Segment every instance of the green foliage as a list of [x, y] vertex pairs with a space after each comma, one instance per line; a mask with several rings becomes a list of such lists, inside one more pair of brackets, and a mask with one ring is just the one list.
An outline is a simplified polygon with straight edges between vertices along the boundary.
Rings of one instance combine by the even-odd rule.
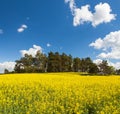
[[96, 74], [100, 71], [99, 70], [96, 64], [92, 63], [91, 64], [89, 67], [89, 69], [88, 73], [92, 74]]
[[19, 59], [21, 60], [16, 60], [16, 64], [14, 69], [16, 73], [24, 73], [45, 72], [77, 72], [84, 72], [92, 74], [101, 74], [106, 75], [115, 74], [115, 69], [111, 66], [108, 65], [107, 61], [103, 60], [98, 66], [94, 63], [93, 62], [90, 57], [79, 59], [81, 58], [77, 58], [79, 57], [74, 58], [70, 55], [68, 55], [64, 53], [60, 54], [57, 52], [49, 52], [47, 56], [39, 51], [38, 51], [34, 58], [32, 55], [25, 54], [25, 56], [21, 58]]
[[81, 62], [80, 58], [77, 57], [73, 59], [73, 70], [76, 72], [80, 71], [80, 68]]
[[48, 62], [47, 71], [50, 72], [60, 72], [61, 70], [61, 58], [58, 52], [55, 53], [51, 52], [48, 54]]
[[40, 72], [45, 72], [46, 70], [46, 64], [47, 60], [46, 55], [43, 54], [38, 51], [35, 57], [32, 57], [32, 55], [24, 54], [26, 55], [19, 60], [16, 60], [16, 64], [14, 69], [16, 73], [24, 73], [28, 72], [26, 73]]
[[4, 73], [7, 74], [9, 73], [9, 70], [8, 69], [4, 69]]
[[120, 69], [117, 69], [116, 72], [117, 75], [120, 75]]
[[100, 74], [106, 75], [115, 74], [115, 70], [114, 67], [108, 65], [107, 61], [105, 60], [103, 60], [102, 63], [101, 63], [98, 65]]

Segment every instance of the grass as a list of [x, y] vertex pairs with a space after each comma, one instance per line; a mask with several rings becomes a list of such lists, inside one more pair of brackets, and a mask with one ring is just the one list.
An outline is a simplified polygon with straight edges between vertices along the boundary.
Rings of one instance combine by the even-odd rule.
[[45, 73], [41, 74], [11, 74], [1, 75], [0, 78], [0, 114], [119, 114], [120, 112], [120, 77], [118, 76], [88, 76], [80, 75], [80, 73]]

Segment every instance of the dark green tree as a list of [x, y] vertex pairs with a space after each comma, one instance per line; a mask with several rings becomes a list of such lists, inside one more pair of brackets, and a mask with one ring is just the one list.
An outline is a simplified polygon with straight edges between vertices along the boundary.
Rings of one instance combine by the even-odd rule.
[[118, 75], [120, 75], [120, 69], [118, 69], [114, 72]]
[[24, 57], [20, 58], [20, 60], [16, 60], [16, 64], [14, 69], [16, 73], [17, 72], [19, 73], [30, 72], [34, 72], [34, 69], [32, 65], [33, 63], [32, 59], [33, 59], [32, 55], [25, 54]]
[[68, 55], [67, 61], [68, 63], [67, 62], [68, 66], [68, 72], [74, 71], [73, 70], [73, 60], [72, 55]]
[[73, 60], [71, 55], [69, 55], [69, 56], [64, 53], [62, 53], [61, 58], [61, 71], [64, 72], [68, 72], [72, 71], [73, 67]]
[[36, 55], [33, 59], [33, 61], [36, 73], [37, 72], [46, 72], [47, 70], [47, 56], [39, 51], [38, 51]]
[[64, 53], [62, 53], [61, 58], [61, 71], [64, 72], [68, 71], [67, 60], [67, 55]]
[[24, 57], [20, 58], [20, 60], [16, 60], [16, 64], [14, 70], [16, 71], [14, 72], [22, 73], [27, 72], [25, 73], [39, 72], [45, 72], [47, 59], [45, 55], [42, 53], [41, 54], [39, 50], [35, 56], [34, 58], [32, 55], [25, 54]]
[[81, 61], [81, 63], [80, 68], [81, 72], [89, 72], [91, 64], [93, 64], [92, 60], [88, 57], [87, 58], [83, 58]]
[[50, 72], [60, 72], [61, 70], [61, 58], [59, 53], [58, 52], [52, 53], [54, 52], [50, 52], [49, 54], [48, 52], [48, 66], [47, 71]]
[[108, 75], [113, 74], [115, 73], [115, 69], [111, 66], [109, 66], [107, 61], [105, 60], [104, 60], [98, 65], [99, 69], [99, 73], [104, 75]]
[[4, 69], [4, 74], [6, 74], [10, 73], [8, 69]]
[[100, 71], [99, 70], [96, 64], [92, 63], [91, 63], [89, 67], [89, 69], [88, 73], [92, 74], [96, 74]]
[[21, 60], [16, 60], [15, 68], [14, 69], [15, 73], [25, 73], [25, 68]]
[[80, 71], [80, 68], [81, 62], [80, 58], [77, 57], [73, 59], [73, 71], [76, 72]]
[[59, 53], [57, 51], [55, 54], [55, 60], [56, 70], [57, 72], [61, 72], [61, 57]]

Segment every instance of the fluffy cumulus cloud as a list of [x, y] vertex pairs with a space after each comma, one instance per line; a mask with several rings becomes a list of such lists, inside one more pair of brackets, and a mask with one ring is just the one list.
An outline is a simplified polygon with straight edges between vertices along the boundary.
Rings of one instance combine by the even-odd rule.
[[120, 59], [120, 30], [118, 31], [112, 32], [107, 35], [102, 39], [103, 38], [98, 38], [96, 41], [91, 43], [90, 46], [94, 47], [96, 49], [102, 50], [102, 54], [101, 52], [98, 56], [99, 58], [108, 59]]
[[70, 7], [72, 13], [74, 13], [74, 9], [76, 9], [76, 5], [74, 0], [65, 0], [65, 3], [69, 3], [69, 7]]
[[99, 38], [94, 42], [89, 45], [92, 46], [96, 49], [101, 49], [103, 45], [103, 40], [100, 38]]
[[102, 59], [97, 59], [92, 61], [94, 62], [94, 63], [98, 65], [101, 63], [102, 63]]
[[0, 63], [0, 73], [4, 73], [4, 70], [7, 69], [10, 71], [13, 71], [16, 63], [14, 62], [2, 62], [4, 63]]
[[120, 69], [120, 62], [113, 63], [111, 62], [108, 64], [110, 65], [117, 69]]
[[69, 3], [69, 6], [71, 10], [73, 17], [73, 25], [76, 26], [83, 24], [85, 23], [83, 22], [90, 22], [94, 27], [102, 23], [107, 23], [113, 21], [111, 20], [115, 20], [115, 16], [117, 15], [111, 13], [112, 11], [112, 10], [109, 4], [107, 3], [100, 3], [96, 5], [94, 9], [96, 11], [94, 12], [90, 11], [90, 5], [81, 6], [81, 8], [78, 8], [76, 5], [74, 0], [65, 0], [65, 3]]
[[0, 29], [0, 34], [3, 34], [3, 29]]
[[89, 11], [89, 7], [91, 6], [87, 5], [85, 6], [80, 7], [82, 8], [78, 8], [74, 9], [74, 13], [73, 24], [75, 26], [77, 26], [84, 23], [84, 22], [88, 22], [92, 21], [92, 16], [93, 16], [91, 12]]
[[102, 3], [104, 4], [101, 3], [95, 6], [95, 13], [93, 13], [92, 25], [95, 26], [96, 26], [102, 23], [107, 23], [112, 21], [110, 20], [115, 20], [115, 14], [111, 14], [112, 10], [109, 4], [107, 3]]
[[[117, 69], [120, 68], [120, 61], [119, 63], [120, 57], [120, 29], [119, 31], [111, 32], [108, 34], [103, 38], [99, 38], [95, 41], [90, 44], [89, 46], [94, 47], [96, 49], [101, 51], [101, 52], [98, 56], [97, 54], [97, 58], [100, 58], [94, 62], [98, 63], [100, 60], [100, 59], [104, 59], [109, 60], [108, 62], [110, 66], [111, 65], [113, 66]], [[115, 63], [110, 61], [113, 61], [111, 60], [116, 60], [117, 62]]]
[[42, 54], [42, 49], [43, 51], [42, 47], [35, 45], [33, 45], [33, 47], [27, 50], [21, 50], [20, 52], [23, 57], [25, 54], [32, 55], [34, 58], [36, 54], [39, 50]]
[[[108, 65], [111, 66], [112, 66], [116, 69], [120, 69], [120, 62], [112, 62], [109, 60], [107, 60]], [[94, 63], [98, 65], [101, 63], [102, 63], [102, 59], [97, 59], [92, 61], [94, 62]]]
[[29, 27], [26, 26], [28, 25], [23, 24], [24, 25], [20, 25], [22, 26], [16, 30], [19, 32], [22, 32]]
[[47, 47], [51, 47], [51, 44], [49, 43], [47, 43]]

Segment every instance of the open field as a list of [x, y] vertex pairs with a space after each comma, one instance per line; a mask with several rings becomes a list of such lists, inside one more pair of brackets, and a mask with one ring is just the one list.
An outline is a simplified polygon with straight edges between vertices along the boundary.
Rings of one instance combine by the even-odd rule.
[[82, 76], [78, 73], [46, 73], [44, 74], [16, 74], [0, 75], [0, 114], [120, 114], [120, 77], [118, 76]]

